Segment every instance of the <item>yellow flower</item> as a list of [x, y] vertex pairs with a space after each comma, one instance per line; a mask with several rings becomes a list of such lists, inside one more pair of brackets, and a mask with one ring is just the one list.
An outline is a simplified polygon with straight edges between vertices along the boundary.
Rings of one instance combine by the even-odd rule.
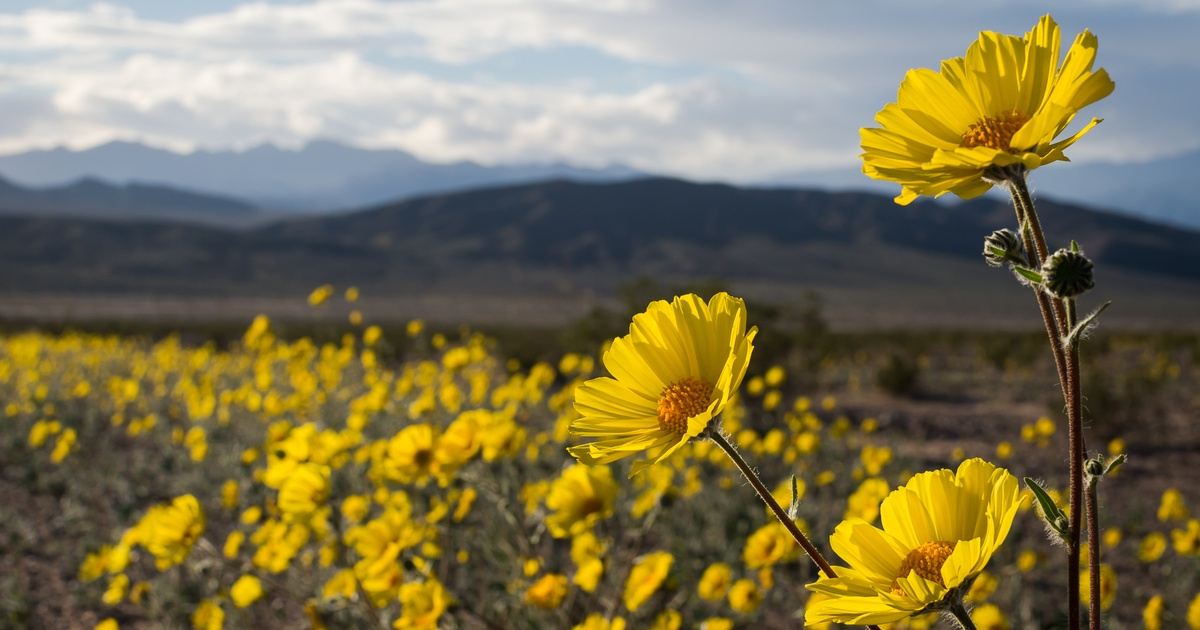
[[1122, 539], [1122, 533], [1120, 529], [1115, 527], [1105, 529], [1102, 535], [1102, 541], [1105, 547], [1109, 549], [1114, 549], [1119, 545]]
[[403, 483], [424, 483], [435, 471], [437, 463], [435, 457], [437, 435], [434, 426], [424, 423], [407, 426], [401, 430], [388, 442], [385, 466], [390, 477]]
[[908, 72], [900, 86], [897, 101], [886, 105], [875, 117], [881, 128], [861, 129], [863, 172], [872, 178], [897, 182], [903, 187], [895, 202], [905, 206], [920, 195], [940, 196], [950, 191], [963, 198], [978, 197], [992, 186], [983, 177], [989, 168], [1016, 165], [1031, 169], [1067, 158], [1062, 152], [1098, 123], [1095, 118], [1075, 134], [1055, 143], [1080, 109], [1107, 96], [1115, 86], [1103, 69], [1092, 71], [1098, 39], [1086, 30], [1076, 37], [1060, 66], [1060, 30], [1052, 18], [1046, 14], [1024, 38], [983, 31], [963, 56], [944, 60], [939, 70], [915, 69]]
[[104, 604], [111, 606], [115, 606], [123, 601], [127, 592], [130, 581], [127, 575], [123, 574], [118, 574], [111, 579], [107, 588], [101, 597]]
[[1037, 552], [1028, 549], [1020, 552], [1018, 556], [1016, 564], [1019, 570], [1024, 573], [1031, 571], [1037, 566], [1039, 559]]
[[307, 299], [309, 305], [315, 307], [323, 304], [332, 296], [334, 289], [332, 285], [326, 284], [314, 289], [309, 295]]
[[1192, 600], [1189, 605], [1186, 619], [1190, 630], [1200, 630], [1200, 593], [1198, 593]]
[[647, 459], [634, 465], [633, 474], [666, 458], [691, 439], [702, 434], [736, 394], [748, 365], [757, 328], [746, 329], [746, 309], [743, 300], [719, 292], [706, 303], [694, 293], [670, 301], [654, 301], [644, 312], [634, 316], [628, 335], [613, 340], [602, 359], [611, 376], [592, 379], [575, 389], [575, 408], [580, 417], [571, 421], [572, 434], [599, 439], [567, 449], [574, 457], [586, 464], [607, 463], [645, 451]]
[[[1100, 564], [1100, 603], [1102, 611], [1107, 611], [1115, 601], [1117, 586], [1117, 578], [1115, 572], [1109, 564]], [[1085, 568], [1080, 577], [1080, 596], [1081, 602], [1088, 602], [1090, 598], [1090, 572]]]
[[715, 563], [706, 568], [697, 586], [698, 595], [703, 599], [709, 601], [719, 601], [724, 598], [731, 584], [732, 570], [729, 565], [722, 563]]
[[236, 558], [245, 539], [245, 535], [242, 531], [234, 530], [227, 537], [223, 547], [222, 553], [225, 558], [230, 559]]
[[858, 518], [868, 522], [874, 522], [878, 516], [880, 503], [889, 493], [889, 485], [884, 479], [873, 477], [864, 480], [860, 485], [847, 499], [847, 506], [844, 517], [845, 519]]
[[580, 534], [591, 529], [596, 522], [612, 516], [618, 487], [607, 466], [590, 467], [580, 463], [567, 468], [552, 484], [545, 505], [552, 512], [544, 519], [552, 536], [559, 538]]
[[1171, 533], [1173, 547], [1176, 553], [1182, 556], [1195, 556], [1200, 554], [1200, 520], [1196, 519], [1190, 519], [1187, 524], [1185, 529], [1174, 529]]
[[238, 481], [234, 479], [229, 479], [222, 485], [221, 494], [221, 500], [222, 506], [227, 510], [232, 510], [236, 508], [238, 504], [240, 494]]
[[578, 564], [577, 570], [572, 580], [573, 583], [580, 587], [583, 591], [591, 593], [598, 587], [600, 580], [603, 576], [605, 568], [602, 559], [594, 557], [589, 558]]
[[720, 617], [711, 617], [702, 621], [699, 626], [700, 630], [732, 630], [734, 625], [731, 619]]
[[673, 563], [673, 557], [670, 553], [660, 551], [641, 556], [636, 562], [630, 573], [624, 589], [624, 602], [628, 610], [634, 612], [651, 597], [655, 594], [666, 578]]
[[238, 578], [232, 586], [230, 590], [230, 596], [234, 603], [239, 608], [245, 608], [251, 605], [263, 596], [263, 591], [262, 584], [258, 577], [246, 574]]
[[95, 625], [93, 630], [119, 630], [119, 624], [114, 618], [106, 618]]
[[330, 471], [329, 467], [315, 464], [304, 464], [295, 468], [280, 488], [278, 499], [279, 508], [285, 514], [298, 517], [309, 516], [323, 505], [329, 493], [329, 481]]
[[762, 601], [762, 594], [755, 583], [751, 580], [747, 579], [740, 579], [733, 584], [730, 589], [728, 595], [730, 606], [736, 612], [747, 614], [752, 613], [758, 608]]
[[223, 627], [225, 614], [218, 601], [214, 599], [207, 599], [200, 602], [194, 611], [192, 617], [192, 626], [194, 630], [221, 630]]
[[433, 630], [437, 628], [439, 619], [449, 605], [451, 600], [441, 583], [432, 578], [420, 583], [410, 582], [400, 587], [399, 594], [403, 614], [393, 622], [393, 628], [399, 630], [410, 629], [424, 629]]
[[986, 604], [974, 609], [971, 613], [971, 618], [978, 630], [1009, 630], [1010, 627], [1006, 618], [1001, 610], [995, 604]]
[[1152, 532], [1144, 537], [1139, 545], [1138, 554], [1139, 560], [1145, 563], [1152, 563], [1158, 561], [1163, 555], [1167, 547], [1167, 540], [1165, 535], [1159, 532]]
[[682, 616], [677, 610], [667, 609], [657, 615], [650, 626], [650, 630], [679, 630], [682, 626]]
[[984, 602], [994, 593], [999, 584], [998, 579], [993, 575], [987, 571], [982, 571], [977, 577], [968, 591], [965, 598], [968, 602]]
[[1172, 521], [1182, 521], [1188, 519], [1190, 514], [1182, 495], [1178, 489], [1173, 488], [1169, 488], [1163, 492], [1157, 514], [1158, 520], [1163, 522]]
[[1162, 624], [1162, 617], [1164, 605], [1163, 598], [1159, 595], [1154, 595], [1146, 604], [1142, 612], [1142, 616], [1145, 630], [1161, 630]]
[[747, 540], [743, 550], [743, 560], [748, 568], [755, 569], [772, 566], [780, 562], [796, 558], [799, 553], [798, 545], [782, 524], [777, 521], [773, 521], [755, 531]]
[[556, 574], [546, 574], [529, 586], [524, 595], [524, 600], [526, 604], [546, 609], [554, 609], [559, 607], [568, 593], [568, 581], [566, 575]]
[[834, 551], [850, 566], [837, 568], [838, 578], [822, 577], [807, 588], [831, 597], [811, 603], [806, 609], [806, 623], [831, 621], [852, 624], [893, 623], [942, 601], [953, 590], [978, 575], [1007, 536], [1021, 499], [1017, 480], [1005, 470], [979, 459], [964, 460], [956, 472], [944, 469], [917, 474], [882, 501], [882, 531], [861, 519], [850, 519], [839, 524], [829, 541]]
[[154, 556], [160, 571], [185, 561], [194, 544], [203, 533], [205, 525], [204, 515], [196, 498], [190, 494], [177, 497], [169, 504], [152, 507], [135, 527], [134, 537]]
[[611, 620], [607, 619], [603, 614], [597, 613], [592, 613], [582, 622], [574, 626], [572, 630], [625, 630], [626, 623], [623, 618], [617, 617]]

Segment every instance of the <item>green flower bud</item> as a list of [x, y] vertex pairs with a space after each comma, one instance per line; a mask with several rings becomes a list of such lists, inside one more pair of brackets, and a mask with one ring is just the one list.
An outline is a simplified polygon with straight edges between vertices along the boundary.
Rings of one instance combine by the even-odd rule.
[[1062, 298], [1073, 298], [1094, 287], [1093, 272], [1094, 264], [1080, 252], [1073, 251], [1064, 248], [1055, 252], [1044, 262], [1041, 272], [1044, 279], [1044, 286], [1049, 293], [1055, 297]]
[[995, 231], [984, 239], [983, 256], [988, 265], [994, 267], [1000, 267], [1007, 263], [1014, 263], [1025, 264], [1025, 258], [1023, 249], [1019, 236], [1013, 231], [1006, 228]]

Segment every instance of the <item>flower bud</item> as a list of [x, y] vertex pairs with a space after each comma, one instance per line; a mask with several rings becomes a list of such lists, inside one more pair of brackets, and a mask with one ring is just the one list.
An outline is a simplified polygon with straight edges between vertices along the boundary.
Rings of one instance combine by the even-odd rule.
[[1021, 242], [1017, 234], [1011, 230], [1006, 228], [995, 231], [984, 239], [983, 256], [988, 265], [994, 267], [1000, 267], [1009, 262], [1025, 264], [1025, 257]]
[[1055, 297], [1062, 298], [1073, 298], [1094, 287], [1093, 272], [1094, 264], [1080, 252], [1068, 250], [1064, 248], [1057, 251], [1044, 261], [1041, 272], [1044, 279], [1044, 286], [1049, 293]]
[[1085, 471], [1089, 477], [1102, 477], [1106, 471], [1106, 468], [1103, 455], [1098, 455], [1085, 461]]

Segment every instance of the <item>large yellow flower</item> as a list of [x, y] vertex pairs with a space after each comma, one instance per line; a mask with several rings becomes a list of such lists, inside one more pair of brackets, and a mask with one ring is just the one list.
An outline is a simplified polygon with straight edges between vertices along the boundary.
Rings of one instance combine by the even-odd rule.
[[1024, 38], [984, 31], [964, 56], [943, 61], [939, 70], [910, 69], [900, 86], [897, 102], [887, 104], [875, 117], [882, 128], [861, 129], [863, 172], [872, 178], [898, 182], [903, 188], [894, 201], [905, 206], [920, 195], [939, 196], [951, 191], [963, 198], [973, 198], [987, 191], [992, 185], [983, 178], [986, 169], [1020, 164], [1028, 170], [1066, 158], [1063, 151], [1101, 121], [1094, 119], [1073, 135], [1055, 142], [1080, 109], [1107, 96], [1115, 86], [1103, 69], [1092, 71], [1098, 39], [1086, 29], [1076, 37], [1060, 66], [1060, 30], [1052, 18], [1046, 14]]
[[964, 461], [956, 472], [946, 469], [917, 474], [904, 486], [892, 492], [881, 504], [882, 530], [857, 517], [842, 522], [830, 538], [831, 547], [850, 567], [836, 567], [838, 578], [822, 578], [808, 586], [809, 590], [830, 597], [811, 602], [806, 611], [806, 623], [813, 624], [831, 621], [852, 624], [875, 624], [895, 622], [930, 607], [938, 607], [963, 590], [978, 575], [1007, 536], [1020, 502], [1020, 488], [1012, 474], [978, 458]]
[[628, 335], [614, 340], [602, 359], [611, 376], [589, 380], [576, 390], [575, 407], [580, 416], [569, 426], [573, 434], [598, 440], [567, 449], [580, 461], [589, 465], [610, 462], [645, 451], [649, 458], [634, 466], [634, 473], [669, 456], [687, 441], [705, 431], [735, 395], [744, 376], [752, 351], [756, 328], [747, 331], [745, 303], [740, 299], [719, 292], [706, 303], [694, 293], [670, 301], [654, 301], [644, 312], [634, 316]]

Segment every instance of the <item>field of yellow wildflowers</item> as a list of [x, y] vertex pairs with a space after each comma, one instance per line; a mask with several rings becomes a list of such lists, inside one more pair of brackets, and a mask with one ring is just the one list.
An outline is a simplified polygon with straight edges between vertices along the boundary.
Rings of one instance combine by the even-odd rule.
[[[737, 470], [712, 442], [693, 440], [632, 479], [630, 462], [585, 467], [566, 453], [576, 387], [603, 369], [590, 353], [545, 354], [543, 361], [518, 362], [483, 333], [433, 333], [417, 320], [397, 330], [349, 326], [341, 340], [282, 339], [262, 317], [229, 345], [82, 333], [13, 333], [0, 338], [0, 386], [5, 420], [0, 431], [0, 627], [463, 627], [785, 627], [801, 625], [816, 573], [780, 524], [757, 501]], [[929, 342], [921, 357], [923, 393], [905, 399], [885, 395], [870, 380], [886, 368], [842, 338], [845, 351], [815, 356], [797, 349], [768, 364], [754, 363], [723, 414], [724, 427], [784, 506], [791, 501], [790, 477], [796, 475], [798, 524], [839, 565], [825, 541], [844, 516], [878, 523], [881, 500], [914, 473], [980, 456], [1061, 489], [1061, 432], [1031, 385], [1051, 378], [1034, 360], [988, 363], [983, 343]], [[1105, 494], [1105, 566], [1119, 566], [1120, 582], [1101, 581], [1112, 627], [1176, 627], [1200, 621], [1200, 522], [1195, 517], [1196, 432], [1177, 411], [1194, 405], [1196, 338], [1148, 352], [1146, 340], [1113, 338], [1095, 344], [1098, 365], [1111, 366], [1128, 389], [1153, 380], [1154, 397], [1175, 408], [1153, 422], [1097, 425], [1092, 433], [1133, 456]], [[1024, 492], [1012, 532], [966, 595], [979, 628], [1036, 627], [1065, 613], [1060, 593], [1051, 588], [1062, 564]], [[896, 627], [930, 627], [936, 618], [926, 614]], [[964, 363], [987, 376], [965, 381]]]

